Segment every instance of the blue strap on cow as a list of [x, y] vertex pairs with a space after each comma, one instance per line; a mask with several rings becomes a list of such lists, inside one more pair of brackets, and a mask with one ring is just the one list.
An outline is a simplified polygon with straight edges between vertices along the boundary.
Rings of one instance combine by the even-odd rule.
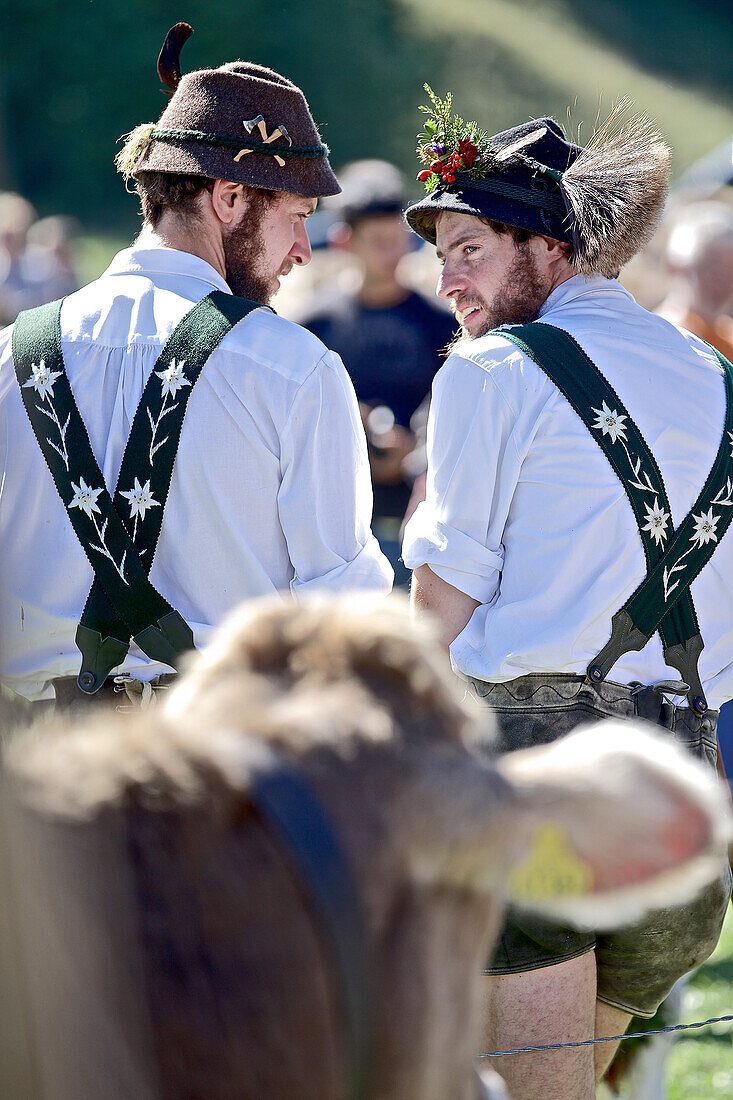
[[373, 1048], [373, 986], [369, 936], [360, 895], [348, 859], [315, 793], [295, 768], [281, 760], [273, 766], [255, 770], [248, 793], [259, 816], [279, 842], [318, 919], [317, 926], [333, 962], [346, 1041], [348, 1086], [345, 1095], [349, 1100], [365, 1100], [370, 1094], [370, 1080]]
[[643, 648], [657, 629], [662, 640], [666, 664], [677, 669], [687, 684], [690, 708], [701, 716], [707, 707], [697, 664], [703, 644], [689, 587], [711, 556], [733, 518], [733, 366], [716, 351], [724, 382], [726, 409], [724, 429], [714, 464], [689, 515], [672, 531], [671, 509], [659, 467], [631, 416], [610, 384], [573, 338], [562, 329], [540, 322], [497, 329], [495, 334], [508, 339], [532, 359], [564, 395], [588, 429], [620, 479], [635, 516], [646, 558], [647, 576], [613, 618], [610, 640], [588, 667], [587, 674], [592, 683], [601, 683], [622, 654]]
[[216, 290], [192, 308], [169, 337], [151, 373], [136, 412], [123, 459], [114, 500], [110, 497], [73, 397], [63, 361], [60, 330], [61, 300], [20, 314], [13, 329], [13, 357], [24, 406], [67, 513], [96, 575], [75, 637], [83, 658], [77, 684], [84, 693], [92, 694], [100, 688], [110, 671], [126, 659], [131, 637], [148, 657], [177, 668], [183, 654], [194, 647], [193, 632], [180, 614], [155, 590], [148, 577], [160, 530], [188, 398], [207, 359], [232, 327], [258, 305]]

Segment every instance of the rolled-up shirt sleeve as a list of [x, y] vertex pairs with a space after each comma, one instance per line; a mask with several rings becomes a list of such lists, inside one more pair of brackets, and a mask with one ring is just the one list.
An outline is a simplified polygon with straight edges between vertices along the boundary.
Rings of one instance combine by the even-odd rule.
[[394, 574], [370, 529], [372, 497], [366, 442], [353, 386], [339, 357], [330, 351], [324, 355], [296, 393], [281, 440], [281, 485], [278, 497], [279, 516], [294, 571], [290, 589], [296, 594], [313, 589], [336, 591], [363, 589], [389, 592]]
[[454, 352], [435, 377], [427, 433], [428, 476], [425, 501], [420, 504], [407, 525], [403, 544], [403, 560], [411, 570], [426, 563], [441, 578], [482, 604], [490, 603], [498, 593], [504, 558], [502, 537], [521, 463], [514, 438], [517, 415], [512, 403], [498, 387], [492, 371], [506, 353], [499, 353], [497, 364], [471, 362]]

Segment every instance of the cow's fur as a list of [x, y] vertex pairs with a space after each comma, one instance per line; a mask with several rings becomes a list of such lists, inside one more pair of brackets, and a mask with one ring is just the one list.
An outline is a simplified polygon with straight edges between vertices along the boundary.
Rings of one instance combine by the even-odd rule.
[[[471, 747], [477, 733], [442, 654], [423, 628], [416, 633], [401, 605], [387, 603], [378, 612], [363, 601], [327, 601], [298, 608], [281, 602], [251, 606], [235, 616], [160, 707], [144, 714], [98, 717], [72, 727], [58, 722], [11, 746], [13, 850], [32, 966], [30, 985], [49, 1099], [82, 1095], [327, 1100], [343, 1097], [344, 1052], [337, 987], [322, 933], [279, 847], [254, 813], [247, 795], [251, 773], [269, 753], [295, 764], [314, 790], [340, 837], [361, 889], [373, 949], [376, 1017], [373, 1097], [387, 1100], [473, 1100], [483, 962], [501, 920], [503, 887], [513, 863], [530, 861], [537, 830], [551, 820], [590, 874], [583, 891], [601, 896], [607, 909], [618, 886], [627, 894], [624, 917], [648, 903], [640, 880], [661, 875], [665, 902], [686, 892], [673, 867], [702, 865], [719, 842], [723, 817], [714, 787], [673, 751], [658, 766], [642, 734], [597, 765], [588, 753], [591, 735], [574, 735], [575, 752], [554, 747], [506, 758], [499, 771], [484, 764]], [[642, 824], [649, 837], [630, 870], [621, 857]], [[550, 907], [564, 912], [560, 898], [549, 898]]]

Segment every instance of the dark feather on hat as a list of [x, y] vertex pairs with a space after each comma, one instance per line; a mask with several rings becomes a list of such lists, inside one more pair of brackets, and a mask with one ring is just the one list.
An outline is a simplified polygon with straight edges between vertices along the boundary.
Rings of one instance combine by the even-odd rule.
[[187, 22], [179, 22], [168, 31], [165, 40], [158, 57], [157, 70], [161, 80], [169, 91], [165, 94], [172, 94], [176, 89], [181, 79], [180, 58], [181, 48], [193, 33], [193, 29]]

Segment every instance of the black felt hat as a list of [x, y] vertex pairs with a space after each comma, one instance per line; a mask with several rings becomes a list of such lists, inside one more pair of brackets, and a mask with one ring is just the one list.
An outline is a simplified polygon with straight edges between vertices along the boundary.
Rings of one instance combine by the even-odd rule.
[[436, 239], [435, 224], [438, 213], [451, 212], [485, 218], [570, 244], [569, 258], [579, 273], [612, 276], [649, 241], [661, 217], [667, 193], [671, 151], [647, 118], [626, 118], [626, 104], [619, 105], [583, 148], [568, 140], [561, 126], [551, 118], [535, 119], [489, 137], [475, 122], [467, 123], [452, 114], [452, 96], [441, 99], [426, 85], [433, 107], [423, 108], [428, 116], [418, 149], [424, 168], [417, 177], [425, 183], [428, 195], [408, 208], [405, 217], [413, 230], [433, 245]]
[[302, 90], [274, 70], [245, 61], [233, 61], [215, 69], [201, 69], [181, 76], [179, 64], [180, 50], [193, 30], [183, 22], [170, 30], [158, 60], [159, 76], [174, 95], [156, 124], [144, 124], [132, 132], [117, 159], [119, 169], [128, 179], [150, 171], [203, 176], [312, 197], [339, 194], [340, 188], [328, 160], [328, 148], [322, 142]]
[[[583, 150], [567, 140], [561, 127], [551, 118], [542, 118], [502, 131], [489, 139], [491, 146], [499, 152], [490, 170], [481, 179], [458, 171], [453, 179], [440, 180], [433, 191], [406, 211], [407, 221], [416, 232], [431, 243], [435, 244], [435, 214], [445, 211], [479, 216], [572, 243], [572, 225], [559, 183], [560, 177]], [[532, 164], [511, 155], [522, 149]]]

